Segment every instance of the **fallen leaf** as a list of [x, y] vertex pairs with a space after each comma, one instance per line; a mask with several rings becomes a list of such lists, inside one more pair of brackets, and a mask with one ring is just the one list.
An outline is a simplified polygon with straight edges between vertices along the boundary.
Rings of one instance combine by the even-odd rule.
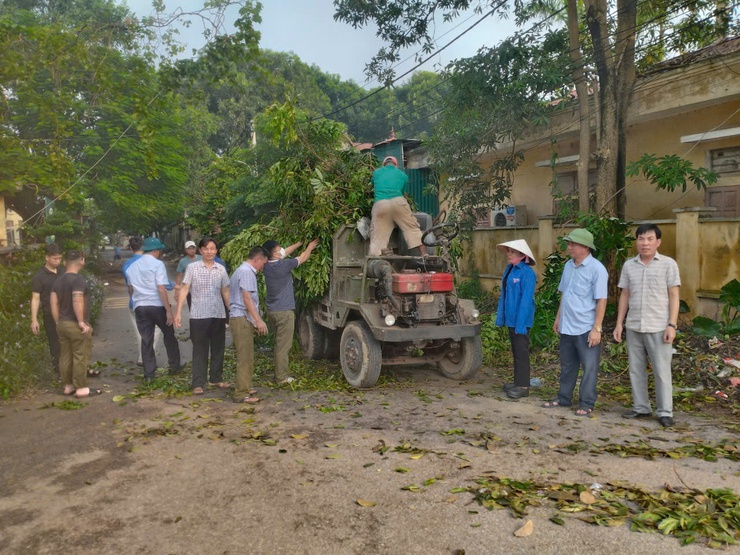
[[396, 472], [404, 474], [410, 472], [411, 470], [411, 469], [403, 467], [398, 467], [393, 470]]
[[338, 459], [342, 456], [339, 454], [331, 454], [324, 457], [327, 459]]
[[376, 502], [362, 499], [357, 499], [356, 501], [358, 505], [362, 506], [363, 507], [372, 507], [376, 506]]
[[112, 400], [114, 403], [118, 403], [126, 399], [126, 397], [122, 395], [117, 395], [113, 397]]
[[424, 454], [425, 453], [415, 453], [417, 454], [412, 454], [410, 457], [411, 459], [416, 460], [420, 459]]
[[589, 492], [588, 491], [584, 491], [580, 493], [579, 498], [581, 502], [590, 505], [596, 502], [596, 498]]
[[529, 536], [533, 533], [534, 527], [532, 520], [528, 520], [523, 526], [513, 533], [517, 537], [525, 537]]
[[291, 434], [291, 437], [294, 439], [305, 439], [309, 437], [309, 434]]

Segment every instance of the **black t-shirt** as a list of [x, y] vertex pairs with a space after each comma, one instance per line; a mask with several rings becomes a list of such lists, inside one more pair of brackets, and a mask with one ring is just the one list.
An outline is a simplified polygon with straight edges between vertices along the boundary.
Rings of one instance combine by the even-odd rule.
[[77, 318], [74, 312], [73, 303], [73, 292], [82, 292], [84, 295], [84, 319], [87, 323], [89, 319], [88, 286], [84, 277], [76, 273], [66, 273], [55, 281], [51, 290], [57, 294], [59, 305], [59, 320], [77, 322]]
[[56, 273], [49, 270], [43, 265], [32, 278], [32, 292], [40, 294], [40, 306], [45, 314], [51, 314], [50, 303], [50, 296], [53, 284], [59, 276], [63, 275], [65, 271], [64, 266], [59, 265]]

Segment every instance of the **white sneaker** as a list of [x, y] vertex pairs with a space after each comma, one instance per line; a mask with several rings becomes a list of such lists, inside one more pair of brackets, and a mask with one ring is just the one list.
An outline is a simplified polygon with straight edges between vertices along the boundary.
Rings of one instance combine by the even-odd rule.
[[279, 382], [281, 384], [289, 384], [295, 381], [295, 378], [291, 377], [287, 377], [287, 378]]

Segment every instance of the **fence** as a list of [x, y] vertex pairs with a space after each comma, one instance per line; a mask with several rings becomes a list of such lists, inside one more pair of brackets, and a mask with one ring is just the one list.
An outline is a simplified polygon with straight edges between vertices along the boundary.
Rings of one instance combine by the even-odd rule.
[[[660, 252], [677, 260], [682, 281], [681, 297], [690, 307], [692, 316], [701, 315], [717, 318], [721, 309], [718, 302], [719, 291], [724, 284], [740, 276], [740, 218], [710, 218], [714, 208], [702, 208], [675, 209], [676, 219], [652, 221], [660, 227], [662, 234]], [[540, 217], [538, 226], [522, 226], [473, 230], [470, 250], [461, 262], [461, 275], [466, 278], [477, 271], [483, 286], [490, 289], [499, 284], [506, 265], [506, 257], [495, 249], [497, 244], [516, 239], [526, 239], [539, 263], [534, 267], [541, 275], [544, 265], [540, 262], [557, 248], [557, 238], [566, 234], [572, 226], [560, 226], [555, 224], [553, 217]], [[633, 222], [633, 232], [639, 224], [646, 222]]]

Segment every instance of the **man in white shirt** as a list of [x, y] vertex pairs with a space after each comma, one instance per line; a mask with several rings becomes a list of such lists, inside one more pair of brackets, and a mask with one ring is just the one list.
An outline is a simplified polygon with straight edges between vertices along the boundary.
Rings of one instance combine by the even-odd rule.
[[165, 246], [157, 238], [147, 237], [141, 248], [143, 255], [127, 268], [126, 274], [138, 330], [141, 336], [141, 352], [144, 368], [144, 382], [151, 382], [155, 377], [157, 364], [154, 346], [154, 333], [155, 327], [161, 330], [168, 357], [170, 375], [180, 372], [180, 356], [179, 345], [174, 333], [172, 311], [166, 289], [169, 281], [164, 263], [159, 259]]

